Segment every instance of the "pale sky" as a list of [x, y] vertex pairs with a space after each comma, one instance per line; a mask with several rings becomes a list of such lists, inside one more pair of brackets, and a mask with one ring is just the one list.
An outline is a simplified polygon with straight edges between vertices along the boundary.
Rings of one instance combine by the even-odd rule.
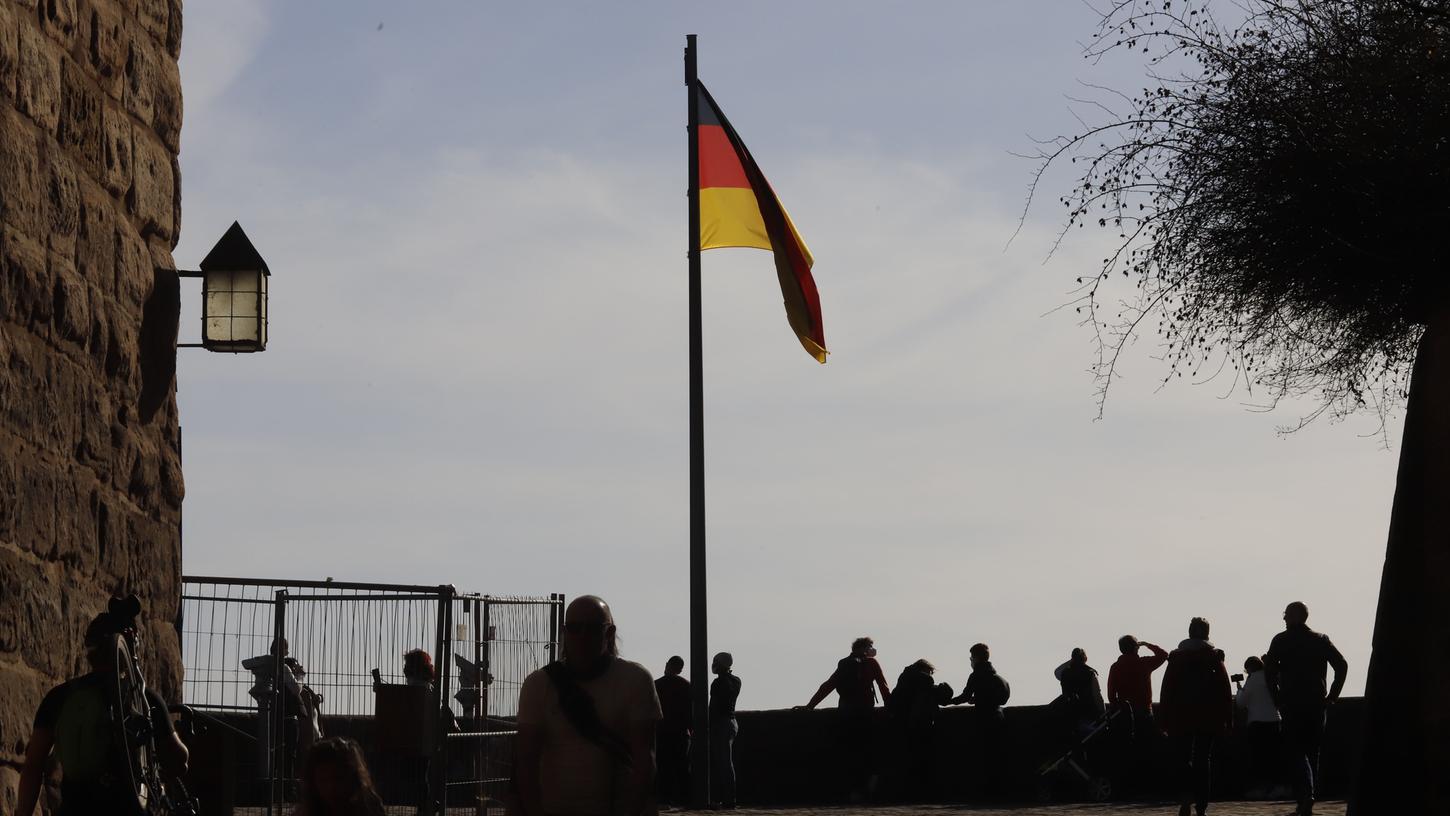
[[[921, 656], [960, 689], [971, 643], [987, 642], [1018, 703], [1044, 703], [1057, 693], [1051, 670], [1079, 645], [1104, 675], [1127, 631], [1172, 648], [1194, 614], [1208, 617], [1233, 669], [1268, 646], [1286, 601], [1301, 599], [1350, 660], [1349, 693], [1362, 693], [1402, 426], [1392, 419], [1386, 451], [1369, 416], [1280, 435], [1309, 405], [1261, 412], [1226, 380], [1155, 388], [1165, 371], [1152, 335], [1132, 346], [1098, 422], [1091, 335], [1063, 305], [1077, 276], [1095, 271], [1105, 236], [1080, 229], [1048, 260], [1070, 175], [1054, 175], [1011, 246], [1033, 164], [1010, 155], [1077, 126], [1068, 97], [1090, 94], [1079, 82], [1141, 88], [1142, 65], [1129, 58], [1091, 65], [1080, 54], [1095, 17], [1071, 0], [940, 2], [541, 3], [200, 0], [187, 3], [183, 44], [182, 233], [176, 263], [191, 268], [236, 218], [272, 267], [270, 348], [250, 357], [183, 350], [178, 370], [186, 475], [184, 567], [188, 573], [443, 584], [494, 594], [599, 593], [614, 605], [626, 655], [659, 672], [670, 654], [688, 654], [688, 507], [684, 34], [700, 35], [700, 74], [755, 155], [814, 254], [831, 362], [816, 365], [790, 334], [769, 255], [755, 250], [711, 250], [703, 260], [711, 651], [733, 651], [745, 709], [803, 704], [857, 635], [875, 636], [888, 679]], [[196, 338], [199, 292], [187, 293], [182, 339]]]

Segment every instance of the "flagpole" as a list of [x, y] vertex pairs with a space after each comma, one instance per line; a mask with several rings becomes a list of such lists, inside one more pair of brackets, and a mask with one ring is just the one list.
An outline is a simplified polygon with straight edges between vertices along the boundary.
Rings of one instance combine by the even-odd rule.
[[710, 672], [707, 639], [707, 585], [705, 518], [701, 284], [698, 143], [698, 106], [696, 58], [696, 35], [688, 34], [685, 54], [685, 76], [688, 94], [689, 326], [690, 461], [690, 661], [693, 736], [690, 755], [691, 802], [696, 808], [709, 806], [709, 756], [708, 689]]

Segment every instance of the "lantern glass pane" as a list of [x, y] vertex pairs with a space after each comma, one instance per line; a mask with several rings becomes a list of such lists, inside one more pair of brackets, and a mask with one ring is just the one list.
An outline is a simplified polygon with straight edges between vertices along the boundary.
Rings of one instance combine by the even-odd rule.
[[226, 271], [209, 271], [206, 276], [206, 291], [204, 321], [204, 342], [210, 344], [233, 345], [253, 349], [259, 348], [265, 344], [263, 317], [265, 306], [265, 276], [258, 270]]
[[259, 348], [265, 348], [267, 340], [268, 316], [267, 310], [268, 304], [267, 292], [268, 276], [264, 274], [258, 273], [257, 278], [260, 301], [259, 315], [260, 319], [258, 336]]

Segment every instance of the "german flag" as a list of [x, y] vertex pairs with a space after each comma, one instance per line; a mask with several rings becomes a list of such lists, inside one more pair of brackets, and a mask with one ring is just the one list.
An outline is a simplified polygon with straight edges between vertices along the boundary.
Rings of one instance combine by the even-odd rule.
[[819, 297], [811, 272], [813, 258], [753, 157], [705, 87], [697, 81], [698, 105], [697, 140], [700, 222], [700, 248], [751, 247], [772, 251], [790, 325], [804, 348], [820, 363], [827, 362]]

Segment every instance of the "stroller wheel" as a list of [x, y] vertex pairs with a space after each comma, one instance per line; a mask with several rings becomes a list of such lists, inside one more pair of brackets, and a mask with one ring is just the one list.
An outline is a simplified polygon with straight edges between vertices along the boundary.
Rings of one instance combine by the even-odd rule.
[[1112, 788], [1111, 781], [1106, 776], [1095, 776], [1089, 782], [1089, 793], [1093, 801], [1098, 802], [1105, 802], [1112, 798]]

